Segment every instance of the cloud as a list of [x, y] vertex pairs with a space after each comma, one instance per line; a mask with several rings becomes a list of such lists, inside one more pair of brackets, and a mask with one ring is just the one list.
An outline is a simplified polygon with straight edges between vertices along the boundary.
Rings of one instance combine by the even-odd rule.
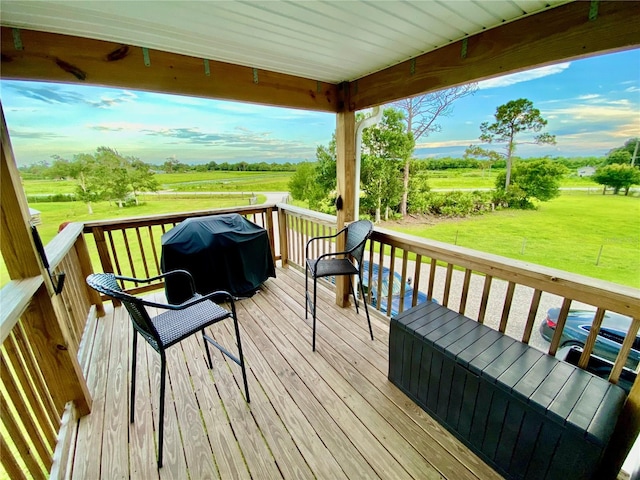
[[560, 73], [567, 69], [571, 65], [571, 61], [558, 64], [534, 69], [494, 78], [482, 81], [478, 83], [478, 88], [482, 90], [483, 89], [505, 87], [520, 83], [542, 78]]
[[593, 100], [599, 98], [601, 98], [601, 95], [597, 94], [585, 94], [587, 95], [582, 95], [576, 98], [579, 100]]
[[83, 100], [89, 105], [98, 108], [110, 108], [119, 104], [128, 103], [132, 101], [137, 97], [134, 93], [127, 91], [123, 91], [111, 97], [105, 95], [97, 101], [87, 99]]
[[18, 95], [28, 98], [41, 101], [50, 104], [75, 104], [84, 102], [84, 97], [80, 94], [76, 92], [65, 90], [55, 86], [37, 86], [13, 85], [10, 84], [6, 87], [18, 93]]
[[39, 101], [53, 105], [88, 105], [97, 108], [110, 108], [119, 104], [130, 102], [138, 97], [135, 93], [125, 90], [115, 90], [109, 95], [106, 94], [96, 101], [93, 96], [84, 95], [81, 91], [74, 91], [67, 88], [52, 84], [38, 85], [24, 82], [13, 84], [7, 82], [6, 87], [16, 92], [20, 96]]
[[65, 136], [61, 135], [48, 131], [23, 130], [14, 128], [10, 128], [10, 136], [13, 138], [17, 138], [37, 140], [48, 140], [60, 138], [65, 138]]

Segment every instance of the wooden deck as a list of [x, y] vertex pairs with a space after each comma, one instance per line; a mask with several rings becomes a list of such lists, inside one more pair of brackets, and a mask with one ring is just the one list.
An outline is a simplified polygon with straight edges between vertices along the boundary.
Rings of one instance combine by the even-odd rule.
[[[332, 291], [319, 289], [317, 351], [311, 351], [311, 322], [304, 319], [304, 275], [292, 269], [277, 269], [277, 279], [269, 279], [258, 294], [237, 303], [249, 379], [251, 404], [245, 403], [240, 368], [216, 351], [213, 370], [208, 371], [201, 339], [197, 334], [168, 350], [168, 375], [166, 405], [164, 467], [156, 469], [156, 437], [159, 383], [159, 356], [141, 340], [139, 346], [135, 424], [129, 424], [130, 358], [132, 332], [126, 310], [106, 304], [108, 315], [98, 320], [88, 336], [87, 378], [94, 401], [92, 413], [79, 422], [74, 454], [73, 479], [151, 478], [339, 479], [401, 479], [408, 478], [487, 479], [500, 477], [387, 380], [388, 321], [373, 314], [375, 342], [369, 340], [364, 313], [336, 307]], [[236, 348], [230, 321], [211, 327], [211, 334], [234, 352]]]

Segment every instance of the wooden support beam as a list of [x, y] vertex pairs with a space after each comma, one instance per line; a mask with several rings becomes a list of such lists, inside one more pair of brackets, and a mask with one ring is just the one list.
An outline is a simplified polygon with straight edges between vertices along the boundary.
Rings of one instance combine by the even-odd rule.
[[1, 130], [0, 219], [2, 239], [2, 252], [10, 277], [16, 280], [29, 277], [38, 277], [44, 280], [31, 299], [29, 306], [22, 314], [23, 326], [28, 333], [33, 346], [33, 350], [54, 402], [61, 414], [67, 401], [73, 400], [82, 416], [91, 412], [91, 398], [82, 372], [78, 363], [75, 349], [70, 348], [70, 335], [60, 317], [64, 306], [60, 304], [61, 300], [53, 294], [53, 287], [44, 266], [38, 256], [28, 221], [28, 207], [15, 162], [3, 111], [0, 104]]
[[[5, 79], [36, 80], [127, 88], [158, 92], [238, 101], [295, 108], [334, 112], [338, 110], [336, 98], [336, 85], [299, 77], [211, 60], [206, 63], [200, 58], [154, 50], [143, 52], [143, 48], [116, 43], [58, 34], [29, 30], [20, 30], [22, 50], [15, 49], [11, 27], [1, 27], [1, 77]], [[209, 75], [205, 74], [207, 64]]]
[[[351, 111], [345, 111], [337, 114], [336, 120], [337, 186], [337, 227], [339, 231], [347, 223], [355, 219], [355, 205], [356, 183], [360, 180], [355, 178], [356, 167], [355, 127], [355, 113]], [[339, 275], [336, 279], [336, 303], [343, 307], [349, 305], [349, 288], [348, 277]], [[347, 85], [342, 85], [343, 100], [344, 105], [348, 105], [348, 98], [349, 90]], [[341, 237], [336, 247], [339, 251], [344, 251], [344, 236]]]
[[590, 2], [577, 1], [544, 11], [467, 38], [378, 72], [368, 75], [357, 80], [357, 93], [351, 95], [349, 109], [355, 111], [419, 94], [567, 60], [636, 47], [640, 45], [640, 2], [635, 1], [599, 2], [597, 18], [589, 20]]
[[35, 245], [28, 222], [29, 216], [28, 204], [22, 186], [14, 157], [3, 110], [0, 103], [1, 123], [1, 159], [0, 182], [0, 225], [0, 232], [2, 240], [2, 254], [10, 278], [16, 280], [41, 275], [41, 268], [36, 253]]

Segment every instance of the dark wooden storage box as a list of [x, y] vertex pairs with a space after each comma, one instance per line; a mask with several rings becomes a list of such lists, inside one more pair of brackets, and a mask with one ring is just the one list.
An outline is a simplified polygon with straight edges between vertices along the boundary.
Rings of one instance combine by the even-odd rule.
[[416, 306], [391, 319], [389, 346], [389, 379], [414, 401], [504, 476], [515, 479], [577, 479], [592, 478], [612, 433], [627, 394], [621, 388], [567, 363], [558, 360], [466, 317], [434, 303], [427, 303]]

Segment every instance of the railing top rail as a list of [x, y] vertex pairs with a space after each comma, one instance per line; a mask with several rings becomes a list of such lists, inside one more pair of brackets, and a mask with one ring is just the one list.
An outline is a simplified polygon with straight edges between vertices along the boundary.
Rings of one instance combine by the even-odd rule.
[[375, 227], [371, 239], [377, 241], [423, 255], [499, 278], [535, 288], [578, 301], [593, 303], [594, 298], [598, 298], [598, 305], [606, 309], [634, 317], [640, 317], [640, 289], [614, 283], [535, 264], [525, 262], [458, 246]]
[[275, 204], [262, 204], [262, 205], [242, 207], [243, 206], [225, 208], [211, 209], [187, 212], [182, 212], [145, 216], [118, 218], [88, 222], [84, 223], [84, 232], [89, 232], [95, 227], [100, 227], [107, 230], [116, 229], [120, 229], [124, 227], [133, 227], [142, 225], [166, 223], [175, 221], [178, 222], [193, 217], [231, 213], [248, 214], [261, 213], [271, 208], [275, 208]]
[[282, 203], [277, 203], [276, 206], [279, 210], [282, 210], [301, 218], [310, 220], [318, 222], [318, 223], [330, 226], [335, 227], [337, 223], [337, 217], [335, 216], [313, 211], [311, 210]]
[[3, 343], [11, 331], [30, 303], [35, 293], [42, 284], [43, 280], [42, 275], [33, 277], [11, 281], [0, 289], [0, 304], [2, 307], [0, 310], [0, 339]]
[[78, 222], [74, 222], [66, 225], [63, 230], [58, 233], [45, 247], [45, 251], [50, 268], [53, 271], [64, 258], [71, 249], [79, 236], [82, 235], [84, 224]]

